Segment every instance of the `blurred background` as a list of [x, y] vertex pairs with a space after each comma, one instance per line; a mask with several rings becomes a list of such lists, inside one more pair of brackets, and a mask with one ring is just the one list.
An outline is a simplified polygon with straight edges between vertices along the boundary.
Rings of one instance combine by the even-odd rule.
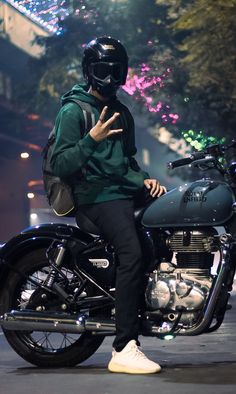
[[82, 82], [81, 58], [85, 44], [97, 36], [108, 35], [121, 40], [129, 53], [130, 67], [127, 82], [119, 91], [120, 98], [131, 110], [135, 118], [136, 128], [137, 159], [142, 167], [168, 187], [172, 188], [183, 182], [194, 180], [203, 175], [185, 167], [168, 173], [166, 163], [186, 155], [191, 151], [203, 149], [206, 144], [231, 141], [235, 136], [236, 114], [236, 0], [88, 0], [16, 1], [0, 1], [0, 163], [1, 167], [0, 182], [0, 243], [6, 241], [27, 226], [50, 221], [63, 221], [51, 213], [44, 195], [41, 170], [42, 160], [41, 153], [60, 107], [60, 96], [78, 82]]

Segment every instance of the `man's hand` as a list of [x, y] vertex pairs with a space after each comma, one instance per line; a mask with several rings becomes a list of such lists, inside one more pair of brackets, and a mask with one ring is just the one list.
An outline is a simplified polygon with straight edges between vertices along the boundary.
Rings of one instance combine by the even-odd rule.
[[106, 121], [104, 120], [108, 108], [109, 107], [105, 106], [102, 111], [99, 119], [95, 126], [89, 131], [90, 135], [95, 141], [99, 142], [105, 139], [110, 136], [123, 131], [123, 129], [113, 129], [111, 130], [110, 128], [115, 121], [120, 115], [120, 114], [116, 112]]
[[165, 187], [161, 185], [160, 184], [156, 179], [145, 179], [144, 182], [145, 187], [150, 190], [150, 195], [153, 197], [160, 197], [161, 195], [166, 193], [167, 191]]

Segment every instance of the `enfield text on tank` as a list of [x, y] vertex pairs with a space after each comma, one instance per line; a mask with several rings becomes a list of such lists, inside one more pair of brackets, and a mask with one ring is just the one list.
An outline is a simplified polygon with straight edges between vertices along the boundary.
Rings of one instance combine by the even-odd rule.
[[[229, 145], [210, 145], [203, 151], [191, 153], [188, 157], [169, 163], [170, 169], [186, 165], [202, 169], [218, 171], [222, 175], [214, 179], [209, 177], [188, 183], [171, 190], [147, 206], [134, 212], [146, 267], [145, 282], [145, 307], [140, 316], [140, 334], [160, 338], [170, 338], [179, 335], [191, 336], [211, 332], [219, 328], [223, 321], [225, 313], [230, 308], [229, 299], [233, 284], [236, 264], [236, 140]], [[2, 246], [0, 253], [0, 322], [3, 331], [10, 345], [23, 359], [37, 366], [50, 367], [73, 366], [89, 358], [100, 346], [105, 336], [115, 334], [115, 267], [117, 259], [112, 246], [102, 239], [95, 226], [82, 217], [80, 227], [63, 224], [44, 224], [28, 228]]]

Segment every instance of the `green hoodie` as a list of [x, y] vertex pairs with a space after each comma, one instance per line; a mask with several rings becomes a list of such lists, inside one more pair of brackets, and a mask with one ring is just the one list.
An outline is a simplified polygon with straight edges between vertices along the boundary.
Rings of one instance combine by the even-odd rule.
[[[51, 164], [53, 171], [57, 176], [67, 179], [71, 184], [73, 188], [76, 203], [78, 205], [102, 202], [111, 200], [133, 198], [138, 191], [144, 186], [144, 179], [150, 178], [148, 174], [141, 170], [133, 156], [136, 152], [134, 132], [134, 124], [132, 116], [127, 108], [115, 98], [106, 103], [102, 102], [92, 95], [85, 91], [83, 86], [79, 85], [75, 85], [69, 92], [62, 96], [62, 107], [59, 112], [55, 122], [56, 134], [56, 141], [55, 146], [51, 160]], [[107, 119], [115, 112], [119, 112], [121, 115], [115, 122], [112, 127], [113, 129], [123, 128], [123, 132], [114, 135], [100, 142], [96, 142], [89, 134], [83, 135], [83, 131], [84, 117], [81, 109], [75, 102], [69, 102], [70, 98], [78, 99], [91, 105], [97, 123], [100, 114], [105, 104], [108, 106]], [[81, 177], [81, 170], [84, 175]]]

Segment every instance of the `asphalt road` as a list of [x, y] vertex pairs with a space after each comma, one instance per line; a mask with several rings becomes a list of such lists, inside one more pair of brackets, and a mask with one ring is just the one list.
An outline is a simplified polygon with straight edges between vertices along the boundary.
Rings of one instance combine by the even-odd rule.
[[149, 357], [161, 364], [163, 368], [160, 374], [144, 376], [117, 374], [110, 373], [107, 369], [107, 364], [110, 358], [112, 338], [106, 339], [95, 355], [82, 364], [74, 368], [62, 369], [41, 369], [31, 366], [14, 353], [7, 343], [2, 332], [0, 330], [0, 394], [82, 394], [157, 394], [161, 393], [168, 394], [193, 394], [197, 393], [212, 394], [236, 394], [236, 291], [233, 291], [230, 302], [233, 307], [226, 315], [225, 321], [219, 330], [213, 333], [194, 337], [178, 337], [169, 342], [150, 338], [141, 338], [142, 348]]

